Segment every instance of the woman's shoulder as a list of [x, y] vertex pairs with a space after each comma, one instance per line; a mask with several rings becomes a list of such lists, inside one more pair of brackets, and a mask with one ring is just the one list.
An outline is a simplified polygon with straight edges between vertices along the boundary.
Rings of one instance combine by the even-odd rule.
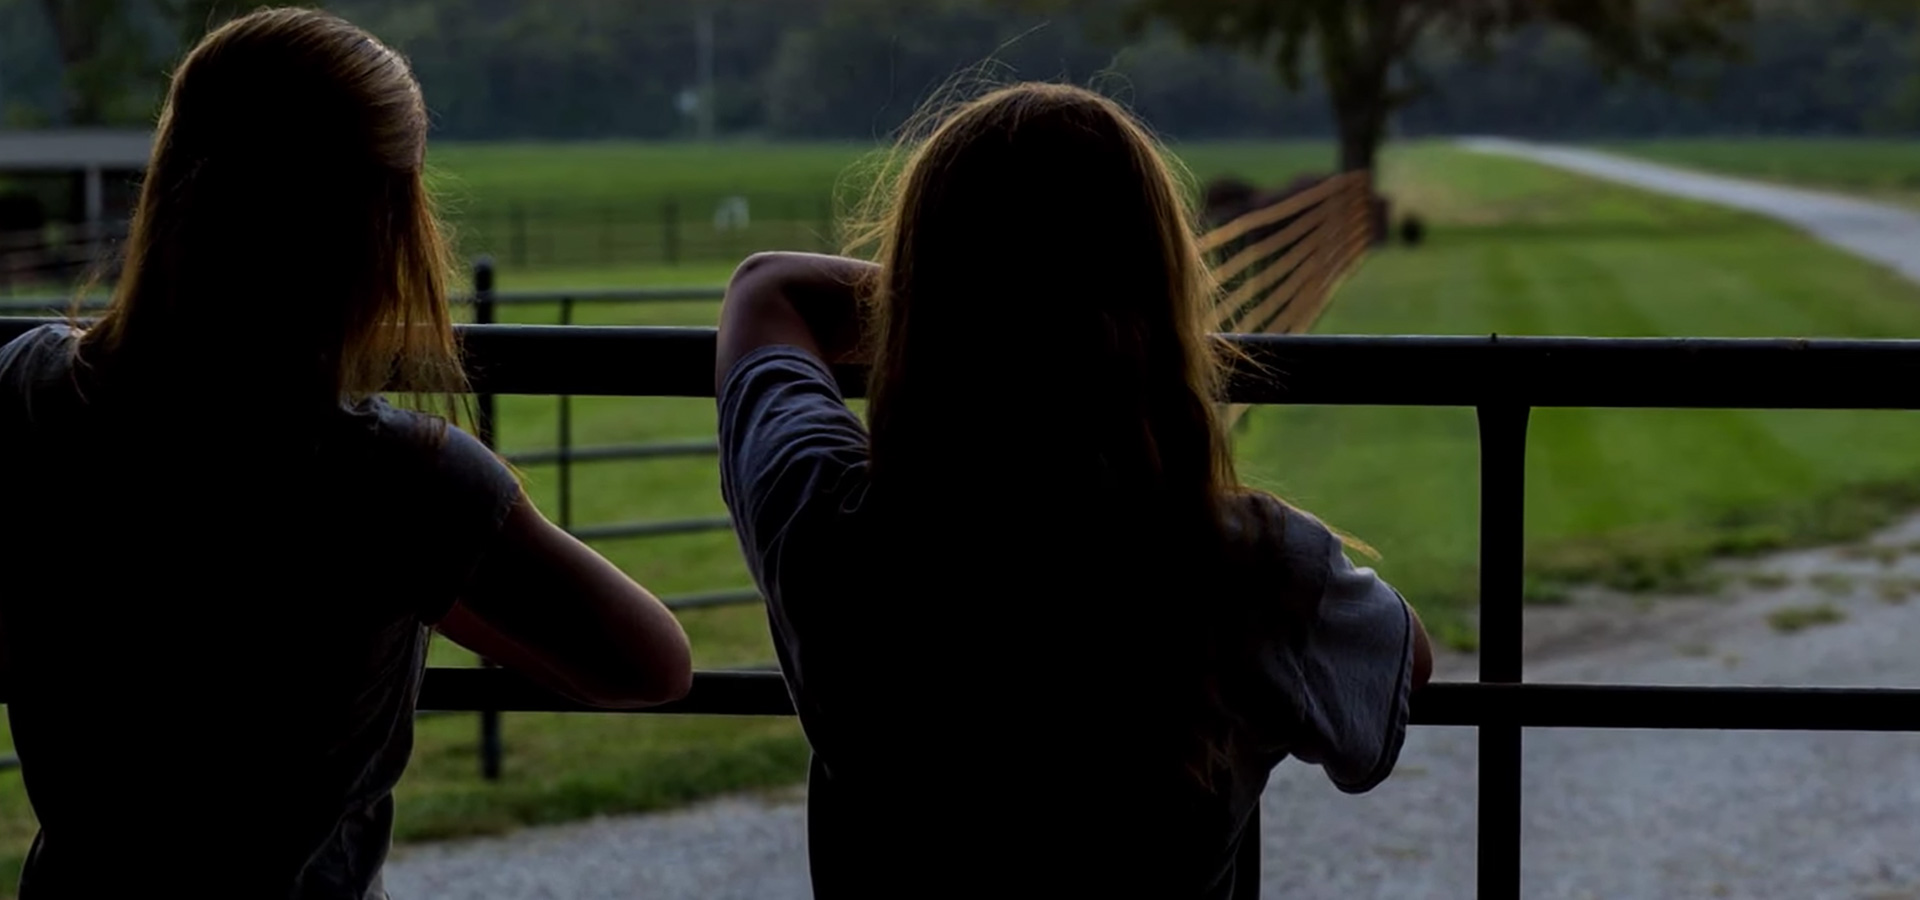
[[71, 367], [72, 353], [80, 332], [67, 323], [46, 323], [29, 330], [0, 346], [0, 379], [10, 380], [62, 372]]
[[471, 498], [489, 506], [505, 506], [520, 494], [520, 482], [514, 470], [503, 458], [467, 430], [441, 416], [393, 405], [377, 396], [347, 410], [349, 441], [362, 449], [348, 452], [362, 459], [364, 465], [384, 470], [408, 483], [411, 490], [443, 498]]
[[1228, 534], [1235, 544], [1262, 556], [1278, 557], [1289, 562], [1324, 562], [1331, 551], [1343, 545], [1342, 539], [1315, 515], [1265, 492], [1251, 490], [1234, 496], [1228, 516]]
[[1274, 590], [1305, 603], [1316, 602], [1344, 554], [1345, 542], [1316, 515], [1262, 491], [1248, 491], [1234, 496], [1227, 518], [1227, 533], [1232, 553], [1263, 590]]
[[396, 406], [384, 398], [375, 396], [348, 409], [348, 420], [381, 442], [410, 455], [440, 464], [465, 464], [488, 463], [504, 467], [505, 463], [489, 448], [474, 435], [446, 417], [428, 412]]
[[0, 347], [0, 400], [6, 405], [0, 410], [8, 419], [17, 416], [24, 421], [37, 421], [44, 410], [68, 408], [79, 397], [76, 366], [76, 344], [80, 332], [63, 322], [42, 325], [23, 333]]

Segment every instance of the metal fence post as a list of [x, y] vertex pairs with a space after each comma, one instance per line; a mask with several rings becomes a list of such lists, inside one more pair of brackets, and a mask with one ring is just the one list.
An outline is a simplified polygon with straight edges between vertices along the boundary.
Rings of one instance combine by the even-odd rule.
[[[560, 527], [564, 530], [571, 530], [571, 478], [572, 456], [571, 429], [571, 395], [563, 394], [558, 396], [558, 515]], [[561, 298], [560, 311], [560, 325], [565, 326], [573, 324], [573, 298], [569, 296]]]
[[[480, 711], [480, 758], [482, 778], [493, 782], [500, 778], [502, 750], [499, 711], [490, 709]], [[473, 275], [475, 324], [494, 325], [496, 317], [493, 262], [490, 256], [480, 256], [474, 262]], [[489, 392], [476, 395], [477, 416], [476, 437], [488, 448], [497, 450], [496, 419], [497, 409], [495, 396]], [[480, 664], [484, 668], [496, 667], [496, 663], [483, 657]]]
[[[1480, 680], [1484, 683], [1521, 683], [1523, 679], [1523, 615], [1524, 501], [1526, 438], [1530, 409], [1526, 407], [1478, 407], [1480, 450]], [[1477, 868], [1478, 900], [1518, 900], [1521, 896], [1521, 845], [1522, 729], [1516, 725], [1484, 725], [1479, 726]]]
[[680, 257], [679, 211], [677, 200], [670, 198], [663, 204], [663, 248], [665, 261], [669, 264], [678, 264]]
[[527, 268], [527, 235], [525, 209], [516, 200], [509, 208], [509, 227], [510, 255], [516, 267], [522, 269]]

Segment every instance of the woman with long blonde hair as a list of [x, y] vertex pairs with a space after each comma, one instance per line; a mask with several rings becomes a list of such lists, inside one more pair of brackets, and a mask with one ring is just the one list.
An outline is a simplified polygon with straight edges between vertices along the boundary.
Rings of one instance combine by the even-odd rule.
[[249, 14], [211, 32], [173, 74], [110, 309], [95, 324], [45, 325], [0, 348], [0, 470], [10, 474], [0, 540], [11, 556], [0, 598], [6, 701], [26, 788], [40, 827], [20, 879], [21, 898], [172, 896], [377, 900], [394, 819], [393, 790], [412, 752], [413, 720], [431, 629], [581, 701], [615, 708], [653, 705], [685, 694], [692, 671], [686, 637], [670, 613], [642, 587], [541, 516], [504, 462], [445, 417], [391, 406], [382, 390], [446, 399], [466, 390], [447, 303], [448, 252], [423, 183], [427, 109], [406, 61], [363, 30], [322, 12], [283, 8]]
[[[808, 803], [815, 896], [1229, 896], [1270, 769], [1288, 755], [1320, 765], [1342, 791], [1368, 791], [1391, 772], [1404, 736], [1409, 692], [1429, 677], [1429, 640], [1409, 606], [1371, 571], [1349, 563], [1341, 540], [1313, 517], [1239, 483], [1217, 413], [1225, 350], [1203, 327], [1214, 290], [1194, 243], [1190, 202], [1153, 139], [1120, 106], [1085, 89], [1025, 83], [990, 93], [938, 117], [888, 183], [872, 238], [878, 262], [805, 254], [758, 254], [737, 269], [722, 308], [716, 369], [724, 495], [767, 606], [778, 653], [814, 753]], [[835, 363], [872, 362], [865, 424], [843, 403]]]

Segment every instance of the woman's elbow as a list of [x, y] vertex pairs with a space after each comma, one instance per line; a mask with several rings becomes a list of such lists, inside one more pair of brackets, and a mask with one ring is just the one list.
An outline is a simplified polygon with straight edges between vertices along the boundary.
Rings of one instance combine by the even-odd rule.
[[593, 706], [609, 709], [638, 709], [661, 705], [682, 699], [692, 690], [693, 670], [690, 651], [684, 643], [650, 655], [648, 659], [578, 687], [576, 699]]
[[755, 296], [762, 292], [762, 285], [770, 280], [777, 280], [782, 268], [784, 254], [774, 251], [760, 251], [750, 255], [739, 263], [730, 277], [726, 291], [727, 299], [737, 303]]
[[694, 672], [690, 652], [683, 651], [670, 663], [660, 667], [650, 681], [649, 700], [654, 703], [666, 703], [681, 700], [692, 691]]

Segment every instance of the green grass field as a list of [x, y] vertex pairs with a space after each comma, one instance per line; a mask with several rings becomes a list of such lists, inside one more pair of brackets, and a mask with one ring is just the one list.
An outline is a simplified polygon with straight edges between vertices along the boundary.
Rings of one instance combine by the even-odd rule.
[[[1383, 249], [1343, 288], [1319, 333], [1912, 337], [1920, 332], [1920, 288], [1761, 220], [1440, 146], [1412, 145], [1391, 150], [1382, 176], [1399, 209], [1423, 214], [1430, 226], [1424, 247]], [[1637, 589], [1695, 585], [1705, 557], [1847, 537], [1920, 502], [1920, 419], [1904, 413], [1538, 410], [1533, 420], [1528, 461], [1528, 563], [1535, 599], [1551, 601], [1568, 581], [1591, 580]], [[803, 778], [806, 745], [788, 720], [513, 714], [506, 717], [504, 780], [489, 785], [477, 777], [475, 716], [422, 720], [415, 757], [400, 791], [398, 831], [402, 841], [487, 832], [596, 814], [660, 808], [721, 791], [782, 787]], [[1237, 447], [1244, 474], [1380, 548], [1380, 568], [1449, 642], [1471, 646], [1476, 547], [1477, 445], [1471, 410], [1295, 407], [1254, 410]], [[549, 164], [535, 148], [455, 148], [439, 151], [435, 161], [473, 190], [508, 191], [516, 169], [549, 193], [595, 196], [667, 190], [680, 178], [705, 178], [722, 189], [825, 183], [856, 154], [850, 148], [571, 149]], [[574, 524], [724, 514], [712, 459], [582, 464], [575, 470]], [[610, 558], [662, 595], [749, 585], [731, 533], [719, 533], [599, 545]], [[710, 438], [715, 422], [711, 400], [584, 398], [573, 401], [578, 444]], [[643, 263], [562, 270], [502, 270], [500, 289], [721, 283], [728, 261], [666, 266]], [[702, 669], [761, 663], [772, 658], [762, 611], [751, 607], [689, 612], [683, 617]], [[1203, 145], [1182, 150], [1196, 175], [1236, 174], [1274, 184], [1332, 158], [1318, 145]], [[554, 398], [502, 398], [502, 450], [551, 447], [558, 422]], [[713, 303], [580, 308], [580, 323], [712, 325]], [[17, 774], [0, 774], [0, 868], [25, 849], [33, 824]], [[549, 515], [558, 511], [553, 467], [529, 467], [530, 491]], [[554, 322], [554, 307], [513, 307], [515, 321]], [[440, 643], [435, 665], [469, 665], [472, 656]]]
[[[858, 193], [867, 183], [858, 164], [873, 159], [876, 147], [847, 144], [735, 144], [718, 146], [607, 142], [564, 145], [538, 144], [437, 144], [428, 161], [456, 213], [463, 206], [536, 198], [561, 206], [588, 206], [602, 202], [649, 201], [668, 196], [719, 197], [730, 195], [821, 196], [844, 190]], [[1178, 149], [1184, 162], [1201, 177], [1230, 172], [1262, 180], [1279, 180], [1333, 163], [1332, 146], [1319, 142], [1211, 142]]]
[[[725, 263], [758, 249], [834, 250], [841, 239], [835, 216], [864, 196], [881, 161], [877, 148], [841, 144], [803, 145], [738, 144], [715, 147], [608, 142], [572, 145], [446, 144], [432, 150], [433, 175], [465, 255], [490, 254], [503, 269], [530, 274], [619, 267]], [[1317, 143], [1210, 143], [1191, 148], [1184, 155], [1200, 179], [1228, 173], [1278, 184], [1301, 172], [1326, 167], [1334, 157], [1330, 146]], [[750, 217], [743, 227], [719, 230], [713, 220], [724, 198], [746, 198]]]
[[[1343, 291], [1316, 330], [1322, 333], [1906, 337], [1920, 334], [1920, 288], [1758, 218], [1619, 188], [1548, 169], [1433, 147], [1400, 151], [1388, 164], [1389, 189], [1435, 224], [1427, 247], [1378, 253]], [[1920, 420], [1905, 414], [1862, 412], [1692, 411], [1551, 409], [1534, 412], [1528, 453], [1528, 566], [1537, 600], [1552, 600], [1567, 581], [1587, 580], [1640, 589], [1693, 586], [1709, 553], [1752, 551], [1855, 534], [1899, 509], [1920, 504]], [[1475, 590], [1477, 447], [1472, 411], [1447, 409], [1279, 408], [1257, 410], [1238, 451], [1249, 473], [1378, 546], [1385, 556], [1379, 567], [1460, 644], [1462, 619], [1442, 611], [1467, 608]]]
[[1752, 140], [1646, 140], [1608, 143], [1604, 148], [1674, 164], [1810, 187], [1834, 189], [1920, 206], [1920, 141], [1906, 140], [1794, 139], [1756, 139]]

